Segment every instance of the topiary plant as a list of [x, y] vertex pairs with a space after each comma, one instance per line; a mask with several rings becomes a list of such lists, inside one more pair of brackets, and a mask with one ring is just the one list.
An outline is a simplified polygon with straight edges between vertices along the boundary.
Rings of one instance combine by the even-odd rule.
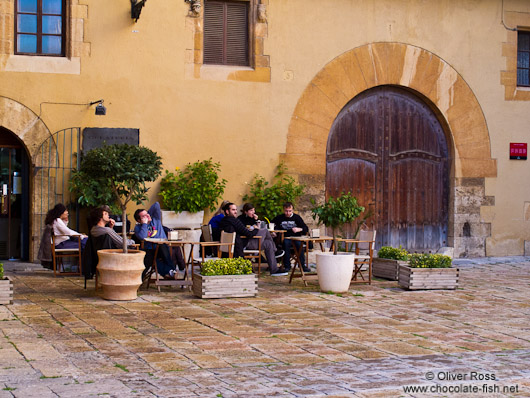
[[[311, 210], [313, 219], [318, 219], [318, 225], [324, 224], [326, 226], [332, 228], [334, 255], [337, 255], [338, 244], [337, 239], [337, 230], [341, 228], [344, 224], [350, 223], [356, 220], [365, 209], [363, 206], [358, 205], [356, 198], [352, 196], [351, 192], [346, 193], [342, 192], [340, 196], [336, 198], [330, 197], [324, 204], [315, 207]], [[312, 198], [312, 203], [315, 204], [315, 202]]]
[[[145, 182], [154, 181], [160, 176], [162, 165], [160, 156], [147, 147], [119, 144], [105, 146], [88, 151], [82, 158], [80, 169], [73, 173], [70, 182], [72, 191], [77, 193], [79, 203], [86, 205], [97, 206], [105, 204], [115, 204], [122, 212], [122, 220], [126, 220], [126, 207], [131, 200], [138, 205], [147, 199], [147, 192], [149, 188], [145, 187]], [[123, 252], [127, 253], [126, 223], [123, 222], [122, 234], [123, 238]]]

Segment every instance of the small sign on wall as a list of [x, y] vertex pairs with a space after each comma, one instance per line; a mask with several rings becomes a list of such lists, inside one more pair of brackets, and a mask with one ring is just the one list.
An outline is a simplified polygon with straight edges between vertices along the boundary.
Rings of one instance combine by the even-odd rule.
[[527, 158], [527, 143], [510, 143], [510, 159], [521, 160], [526, 160]]

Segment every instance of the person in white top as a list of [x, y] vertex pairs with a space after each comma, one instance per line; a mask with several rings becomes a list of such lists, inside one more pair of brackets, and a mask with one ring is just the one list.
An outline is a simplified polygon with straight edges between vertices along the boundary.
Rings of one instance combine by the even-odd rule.
[[[46, 216], [45, 224], [53, 226], [53, 232], [56, 237], [55, 240], [55, 246], [57, 249], [76, 248], [78, 247], [78, 243], [77, 238], [71, 241], [70, 237], [73, 236], [81, 235], [82, 239], [81, 241], [82, 249], [84, 249], [88, 237], [87, 236], [67, 227], [68, 222], [69, 212], [63, 204], [59, 203], [53, 209], [49, 210]], [[67, 235], [65, 236], [59, 236], [61, 235]]]

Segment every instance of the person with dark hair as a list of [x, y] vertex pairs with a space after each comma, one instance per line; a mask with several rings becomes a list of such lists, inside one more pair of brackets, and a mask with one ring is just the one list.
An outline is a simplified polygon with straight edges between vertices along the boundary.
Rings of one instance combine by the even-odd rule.
[[82, 250], [84, 250], [88, 237], [87, 236], [69, 228], [67, 226], [69, 219], [69, 213], [66, 207], [61, 203], [57, 203], [55, 207], [48, 211], [45, 220], [45, 225], [52, 225], [53, 229], [53, 233], [55, 236], [55, 247], [58, 249], [74, 249], [78, 248], [78, 242], [77, 238], [72, 239], [71, 237], [81, 235], [82, 238], [81, 243]]
[[[137, 209], [133, 215], [137, 223], [134, 230], [137, 239], [142, 240], [149, 238], [168, 239], [161, 221], [161, 211], [159, 202], [155, 202], [148, 211], [144, 209]], [[172, 254], [173, 254], [180, 270], [185, 270], [185, 261], [180, 248], [176, 247], [172, 250], [166, 245], [159, 245], [157, 255], [157, 269], [159, 274], [167, 278], [177, 279], [178, 276]], [[146, 253], [144, 260], [144, 264], [147, 269], [152, 265], [156, 247], [154, 243], [144, 242], [144, 249]]]
[[[297, 241], [292, 241], [289, 237], [306, 235], [308, 232], [308, 227], [300, 216], [294, 213], [294, 207], [292, 202], [285, 202], [283, 205], [283, 209], [284, 213], [275, 217], [272, 222], [281, 229], [286, 231], [283, 242], [283, 248], [285, 252], [283, 260], [284, 268], [286, 271], [290, 271], [291, 267], [290, 258], [290, 253], [292, 245], [296, 245], [298, 251], [300, 250], [301, 242]], [[303, 251], [300, 252], [300, 262], [305, 273], [311, 271], [305, 264], [305, 257]]]
[[[121, 249], [123, 246], [123, 239], [120, 235], [115, 232], [113, 228], [115, 221], [110, 218], [110, 207], [106, 206], [101, 206], [93, 210], [92, 211], [90, 216], [93, 226], [90, 231], [91, 236], [96, 237], [107, 235], [111, 238], [113, 248], [117, 249]], [[127, 239], [127, 245], [131, 246], [135, 244], [133, 240]]]
[[[236, 234], [234, 253], [234, 257], [244, 257], [244, 250], [250, 242], [254, 241], [256, 239], [248, 239], [259, 234], [261, 230], [257, 228], [252, 228], [248, 229], [237, 217], [237, 206], [233, 203], [230, 202], [223, 207], [223, 209], [225, 216], [221, 221], [221, 227], [224, 232], [231, 233], [235, 232]], [[273, 276], [279, 276], [286, 275], [288, 274], [278, 268], [275, 253], [275, 246], [272, 241], [264, 240], [262, 243], [262, 248], [265, 253], [269, 267], [270, 274]], [[257, 241], [255, 249], [257, 249]], [[242, 238], [243, 235], [246, 238]]]
[[223, 207], [227, 204], [231, 202], [224, 200], [221, 204], [219, 208], [214, 214], [212, 218], [210, 219], [209, 224], [211, 226], [212, 232], [212, 240], [215, 241], [219, 241], [221, 233], [220, 222], [224, 216]]
[[[262, 236], [262, 247], [266, 246], [271, 245], [275, 248], [275, 258], [281, 258], [284, 254], [284, 250], [276, 250], [276, 246], [274, 242], [273, 237], [267, 228], [261, 228], [262, 223], [259, 220], [259, 216], [256, 214], [254, 205], [250, 203], [246, 203], [243, 205], [242, 214], [238, 218], [248, 230], [257, 229], [259, 230], [257, 235]], [[256, 239], [251, 239], [246, 248], [250, 250], [258, 250], [258, 243]]]

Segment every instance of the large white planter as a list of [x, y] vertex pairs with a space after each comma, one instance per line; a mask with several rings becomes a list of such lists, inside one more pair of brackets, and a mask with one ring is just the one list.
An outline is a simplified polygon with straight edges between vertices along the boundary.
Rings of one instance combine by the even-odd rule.
[[98, 251], [99, 261], [97, 267], [99, 274], [99, 284], [102, 288], [103, 292], [102, 297], [108, 300], [133, 300], [137, 298], [137, 291], [142, 283], [142, 273], [145, 269], [144, 262], [145, 252], [140, 250], [128, 250], [127, 254], [123, 253], [121, 249], [107, 249]]
[[174, 212], [175, 211], [162, 210], [162, 224], [166, 227], [174, 229], [181, 228], [197, 229], [200, 228], [203, 222], [204, 214], [204, 210], [196, 213], [191, 213], [186, 211], [178, 213]]
[[352, 277], [353, 272], [355, 255], [351, 253], [339, 253], [336, 255], [327, 252], [325, 253], [317, 253], [316, 256], [317, 271], [318, 279], [321, 291], [325, 292], [342, 293], [348, 291]]

